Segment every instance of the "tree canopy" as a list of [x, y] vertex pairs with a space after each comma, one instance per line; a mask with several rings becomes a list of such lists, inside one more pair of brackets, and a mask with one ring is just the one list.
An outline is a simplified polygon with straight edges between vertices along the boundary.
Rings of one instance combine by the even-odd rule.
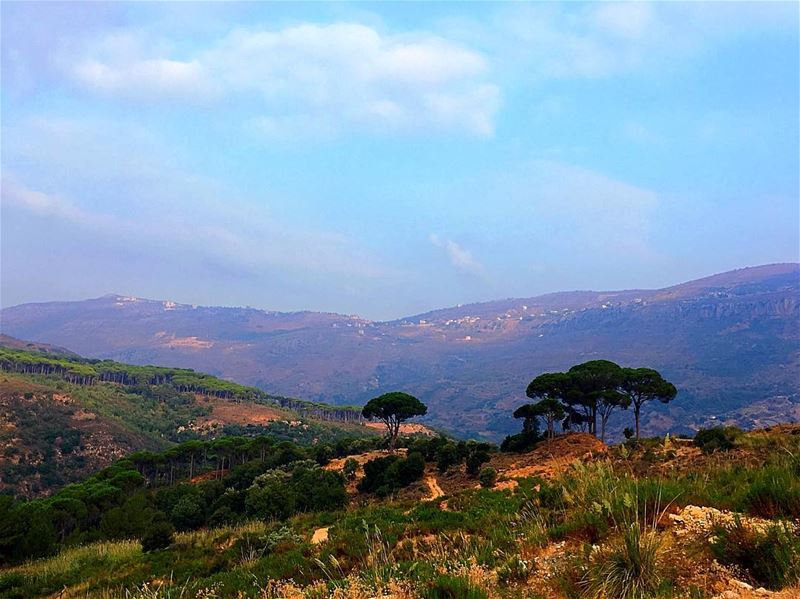
[[538, 419], [543, 419], [547, 425], [548, 437], [552, 439], [556, 421], [561, 420], [562, 428], [566, 430], [575, 426], [586, 427], [590, 433], [605, 439], [606, 426], [613, 412], [618, 409], [626, 409], [632, 406], [636, 423], [636, 436], [638, 441], [641, 406], [648, 401], [657, 400], [665, 403], [675, 398], [677, 389], [656, 371], [649, 368], [624, 368], [609, 360], [593, 360], [571, 367], [568, 371], [543, 373], [531, 381], [526, 390], [526, 396], [539, 402], [521, 406], [513, 413], [514, 417], [524, 419], [523, 434], [529, 434], [536, 429]]
[[372, 399], [362, 408], [362, 415], [366, 418], [371, 419], [375, 418], [381, 420], [387, 427], [390, 451], [394, 451], [401, 423], [416, 416], [421, 416], [427, 414], [427, 407], [415, 397], [409, 394], [400, 391], [387, 393]]

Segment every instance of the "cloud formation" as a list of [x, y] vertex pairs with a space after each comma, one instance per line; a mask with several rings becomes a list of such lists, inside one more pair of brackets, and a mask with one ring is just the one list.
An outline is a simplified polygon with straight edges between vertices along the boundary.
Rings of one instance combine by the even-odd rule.
[[225, 98], [253, 100], [261, 113], [256, 121], [262, 133], [269, 134], [302, 121], [326, 123], [330, 127], [355, 126], [373, 130], [401, 131], [439, 129], [485, 136], [493, 134], [493, 118], [500, 101], [500, 89], [487, 79], [488, 60], [476, 51], [431, 34], [383, 34], [369, 26], [353, 23], [313, 24], [307, 23], [281, 29], [236, 29], [206, 49], [181, 59], [169, 56], [169, 46], [148, 50], [149, 43], [130, 34], [109, 36], [86, 51], [86, 56], [70, 67], [71, 75], [81, 86], [98, 93], [130, 100], [212, 102]]
[[435, 234], [430, 234], [429, 239], [432, 244], [445, 252], [451, 265], [462, 272], [474, 275], [485, 275], [485, 269], [483, 265], [475, 259], [470, 251], [451, 239], [443, 238]]
[[796, 11], [788, 3], [773, 5], [766, 11], [757, 3], [613, 2], [569, 3], [510, 3], [500, 5], [488, 21], [459, 21], [450, 33], [452, 37], [480, 45], [505, 77], [516, 85], [531, 85], [553, 80], [586, 79], [601, 79], [649, 69], [665, 70], [675, 68], [686, 59], [702, 53], [722, 41], [745, 36], [771, 35], [790, 29], [796, 20]]
[[[2, 201], [5, 222], [12, 222], [19, 211], [51, 220], [55, 225], [77, 227], [97, 236], [108, 237], [121, 251], [134, 246], [157, 257], [159, 251], [171, 246], [186, 254], [188, 260], [210, 260], [234, 270], [260, 274], [273, 270], [315, 272], [367, 279], [386, 275], [387, 271], [346, 236], [337, 232], [297, 225], [270, 213], [268, 198], [241, 198], [215, 181], [183, 171], [154, 138], [135, 127], [112, 122], [38, 118], [7, 130], [6, 137], [13, 149], [8, 159], [22, 168], [29, 162], [49, 165], [45, 189], [30, 183], [31, 177], [4, 170], [2, 177]], [[124, 151], [118, 147], [118, 139], [126, 139]]]

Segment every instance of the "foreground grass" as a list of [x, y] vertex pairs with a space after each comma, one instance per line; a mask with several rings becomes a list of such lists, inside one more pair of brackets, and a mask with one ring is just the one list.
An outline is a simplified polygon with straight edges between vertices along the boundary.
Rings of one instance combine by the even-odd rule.
[[[775, 443], [775, 451], [757, 467], [747, 467], [722, 461], [701, 470], [659, 476], [637, 476], [626, 463], [612, 460], [574, 465], [555, 481], [524, 479], [514, 491], [469, 490], [447, 498], [447, 509], [434, 502], [390, 501], [332, 513], [305, 514], [284, 522], [257, 522], [177, 534], [169, 549], [143, 554], [137, 541], [98, 543], [62, 551], [58, 556], [0, 571], [0, 596], [29, 597], [52, 595], [66, 589], [65, 596], [114, 597], [303, 597], [367, 597], [390, 593], [396, 597], [535, 597], [534, 590], [546, 586], [549, 593], [570, 598], [710, 597], [701, 568], [715, 558], [752, 584], [777, 589], [800, 583], [800, 543], [794, 521], [800, 518], [800, 464], [795, 439], [777, 442], [755, 438], [751, 444]], [[757, 532], [744, 527], [719, 530], [712, 541], [707, 538], [682, 538], [679, 542], [658, 523], [685, 505], [707, 506], [773, 521], [775, 528]], [[329, 540], [320, 546], [309, 543], [314, 529], [329, 526]]]

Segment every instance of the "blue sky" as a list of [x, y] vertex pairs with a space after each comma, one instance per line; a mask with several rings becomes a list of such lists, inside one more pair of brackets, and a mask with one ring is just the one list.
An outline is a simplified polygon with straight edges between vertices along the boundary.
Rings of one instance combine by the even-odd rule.
[[111, 292], [190, 303], [336, 311], [384, 320], [453, 304], [570, 289], [656, 287], [751, 264], [799, 260], [799, 84], [797, 3], [519, 4], [446, 2], [357, 4], [2, 3], [2, 251], [1, 304], [84, 298]]

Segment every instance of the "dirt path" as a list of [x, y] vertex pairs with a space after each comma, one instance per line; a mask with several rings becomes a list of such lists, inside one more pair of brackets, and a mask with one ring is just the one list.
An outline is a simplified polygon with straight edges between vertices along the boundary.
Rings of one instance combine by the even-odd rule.
[[322, 528], [316, 529], [312, 536], [311, 540], [311, 544], [314, 545], [320, 544], [326, 542], [328, 539], [328, 532], [330, 527], [324, 527]]
[[431, 501], [439, 498], [444, 496], [444, 492], [439, 485], [437, 479], [433, 476], [426, 476], [425, 481], [429, 489], [430, 495], [424, 499], [427, 501]]

